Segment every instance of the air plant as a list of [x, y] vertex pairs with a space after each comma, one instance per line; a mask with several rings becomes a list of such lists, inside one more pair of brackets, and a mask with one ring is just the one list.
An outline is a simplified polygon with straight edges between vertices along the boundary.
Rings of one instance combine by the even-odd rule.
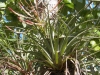
[[[88, 36], [85, 34], [89, 34], [89, 31], [93, 29], [93, 27], [81, 29], [78, 27], [85, 24], [79, 24], [76, 20], [75, 22], [76, 26], [70, 26], [70, 24], [76, 17], [77, 16], [72, 16], [70, 21], [67, 23], [66, 21], [69, 19], [65, 18], [63, 20], [63, 16], [57, 14], [58, 10], [58, 3], [59, 5], [62, 0], [59, 0], [57, 4], [53, 6], [53, 7], [50, 11], [48, 8], [48, 4], [42, 3], [44, 2], [39, 2], [36, 0], [35, 1], [35, 3], [33, 3], [29, 0], [29, 3], [25, 0], [25, 2], [23, 2], [20, 0], [18, 3], [20, 10], [24, 12], [25, 14], [26, 15], [21, 14], [9, 7], [8, 8], [11, 12], [18, 16], [19, 21], [26, 27], [26, 25], [30, 25], [31, 28], [27, 29], [24, 30], [25, 34], [22, 34], [26, 36], [26, 39], [24, 39], [25, 42], [21, 44], [19, 42], [17, 45], [19, 44], [20, 45], [20, 49], [18, 53], [18, 50], [14, 49], [15, 53], [13, 54], [19, 54], [17, 55], [21, 57], [20, 60], [21, 62], [18, 64], [15, 63], [19, 61], [18, 60], [14, 60], [14, 62], [10, 61], [11, 59], [9, 61], [16, 65], [18, 67], [21, 67], [18, 65], [22, 65], [21, 70], [20, 70], [17, 68], [16, 69], [21, 72], [23, 72], [26, 74], [34, 70], [34, 72], [39, 72], [36, 74], [43, 75], [84, 75], [83, 71], [80, 68], [80, 64], [77, 57], [77, 51], [81, 49], [83, 49], [83, 45], [88, 42], [91, 38], [83, 38]], [[24, 59], [22, 55], [23, 55], [26, 54], [26, 56], [27, 60]], [[14, 68], [12, 64], [6, 63], [9, 65], [13, 68]], [[10, 27], [6, 26], [8, 29], [13, 31]], [[32, 65], [32, 69], [31, 70], [27, 70], [31, 68]], [[57, 10], [54, 14], [55, 9], [57, 9]], [[12, 46], [10, 50], [13, 49]], [[30, 65], [27, 63], [31, 63], [31, 65]], [[35, 63], [35, 65], [32, 64]], [[52, 13], [53, 15], [50, 14]], [[18, 40], [20, 40], [19, 38]], [[10, 47], [9, 45], [8, 47]], [[28, 45], [28, 49], [27, 47]], [[24, 64], [25, 66], [23, 66]], [[24, 67], [24, 69], [22, 68]], [[54, 16], [55, 15], [57, 16]], [[24, 47], [26, 48], [23, 48]], [[27, 55], [28, 54], [30, 55]], [[34, 61], [35, 60], [37, 61]]]

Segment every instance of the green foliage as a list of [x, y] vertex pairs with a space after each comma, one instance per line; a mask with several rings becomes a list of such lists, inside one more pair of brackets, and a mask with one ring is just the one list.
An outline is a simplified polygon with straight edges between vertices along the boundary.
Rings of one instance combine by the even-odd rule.
[[72, 0], [63, 0], [63, 1], [65, 5], [66, 6], [70, 8], [74, 9], [74, 6], [72, 2], [70, 1]]
[[[35, 5], [32, 0], [22, 0], [7, 0], [2, 7], [6, 9], [1, 10], [1, 16], [5, 17], [7, 22], [5, 22], [5, 19], [1, 17], [1, 21], [0, 38], [0, 52], [1, 50], [0, 59], [0, 64], [4, 64], [3, 69], [5, 69], [4, 65], [8, 71], [8, 74], [11, 75], [16, 74], [16, 73], [20, 75], [30, 74], [41, 75], [47, 74], [48, 75], [57, 75], [59, 74], [64, 75], [64, 71], [71, 74], [72, 75], [74, 75], [74, 72], [79, 73], [81, 73], [77, 70], [81, 70], [80, 68], [84, 69], [86, 74], [90, 75], [91, 74], [95, 75], [99, 74], [99, 72], [95, 71], [95, 67], [97, 71], [98, 70], [100, 69], [96, 67], [99, 67], [100, 57], [99, 52], [100, 54], [100, 47], [99, 43], [100, 33], [99, 27], [100, 23], [99, 20], [100, 18], [99, 11], [96, 6], [93, 8], [90, 7], [91, 1], [86, 6], [85, 1], [86, 0], [64, 0], [60, 2], [62, 3], [58, 3], [60, 10], [57, 12], [59, 13], [54, 16], [58, 17], [53, 20], [50, 19], [49, 16], [45, 19], [41, 19], [40, 15], [36, 15], [36, 12], [40, 14], [39, 10], [34, 8], [35, 12], [30, 13], [32, 5], [34, 7], [36, 6]], [[0, 71], [2, 73], [3, 73], [1, 69]], [[90, 73], [87, 71], [90, 70]], [[98, 3], [94, 3], [94, 5], [96, 4]], [[24, 7], [25, 9], [21, 8]], [[92, 61], [93, 65], [91, 63]], [[96, 61], [98, 62], [93, 62]], [[80, 65], [81, 67], [78, 66]]]
[[72, 0], [72, 1], [74, 5], [75, 10], [78, 11], [82, 10], [85, 6], [85, 2], [87, 1], [83, 0]]

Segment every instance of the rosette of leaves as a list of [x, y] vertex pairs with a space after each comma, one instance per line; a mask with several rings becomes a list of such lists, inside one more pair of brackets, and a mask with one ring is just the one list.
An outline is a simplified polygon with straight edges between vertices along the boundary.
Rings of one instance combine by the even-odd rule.
[[[22, 2], [20, 2], [18, 3], [22, 11], [24, 11], [24, 14], [27, 14], [27, 16], [20, 14], [16, 12], [10, 8], [9, 8], [12, 12], [18, 16], [20, 21], [25, 24], [32, 25], [34, 25], [28, 29], [24, 30], [25, 34], [22, 35], [25, 35], [27, 38], [27, 40], [24, 39], [25, 46], [23, 44], [19, 47], [21, 48], [22, 46], [24, 47], [28, 47], [27, 46], [31, 49], [25, 48], [25, 50], [21, 49], [21, 52], [18, 52], [22, 55], [23, 54], [22, 52], [29, 53], [36, 61], [35, 60], [36, 65], [34, 65], [35, 70], [39, 73], [36, 74], [45, 75], [84, 75], [80, 67], [80, 64], [78, 60], [79, 60], [77, 56], [77, 51], [81, 50], [85, 48], [87, 48], [87, 44], [89, 43], [90, 39], [94, 38], [88, 36], [96, 36], [91, 33], [91, 32], [95, 27], [93, 22], [91, 22], [96, 20], [91, 20], [85, 21], [85, 20], [82, 15], [80, 18], [80, 14], [75, 12], [74, 13], [75, 15], [73, 16], [73, 12], [70, 12], [67, 18], [60, 13], [61, 14], [57, 15], [57, 19], [53, 19], [55, 20], [51, 23], [51, 20], [48, 15], [47, 17], [48, 17], [45, 21], [45, 23], [43, 23], [44, 19], [42, 21], [38, 15], [39, 15], [37, 11], [38, 11], [35, 6], [32, 7], [34, 7], [33, 18], [32, 15], [28, 12], [27, 11], [33, 6], [30, 6], [31, 4], [31, 2], [29, 6], [28, 5], [28, 9], [26, 8], [24, 3]], [[41, 27], [36, 26], [41, 24], [41, 23], [42, 22], [44, 26], [42, 27]], [[73, 4], [71, 2], [71, 4], [73, 8]], [[91, 26], [86, 26], [88, 25], [93, 25]], [[30, 57], [28, 58], [30, 61]], [[32, 61], [33, 59], [33, 58], [31, 59]], [[91, 18], [86, 18], [89, 19]], [[27, 2], [26, 3], [27, 5]], [[33, 65], [32, 66], [33, 68]]]
[[[34, 52], [30, 51], [28, 52], [31, 53], [34, 55], [38, 62], [36, 63], [41, 64], [40, 68], [40, 72], [41, 72], [41, 68], [42, 69], [42, 73], [39, 74], [50, 75], [63, 75], [67, 74], [72, 75], [78, 74], [76, 75], [84, 75], [84, 74], [81, 69], [80, 66], [77, 55], [77, 51], [81, 50], [87, 47], [86, 46], [85, 44], [89, 42], [89, 40], [93, 37], [88, 38], [88, 36], [92, 35], [90, 33], [91, 30], [93, 30], [94, 26], [92, 27], [85, 27], [82, 29], [80, 29], [81, 24], [83, 25], [85, 25], [81, 23], [76, 26], [75, 25], [72, 29], [71, 25], [70, 27], [64, 20], [67, 18], [63, 19], [64, 18], [60, 16], [58, 17], [58, 21], [59, 22], [55, 23], [56, 22], [50, 23], [50, 19], [49, 18], [47, 22], [46, 20], [46, 24], [45, 27], [40, 29], [37, 27], [36, 26], [32, 28], [36, 29], [36, 33], [33, 32], [35, 31], [31, 29], [29, 32], [31, 34], [27, 34], [27, 36], [30, 40], [30, 45], [31, 45], [33, 49], [34, 47]], [[42, 65], [42, 68], [41, 67]]]

